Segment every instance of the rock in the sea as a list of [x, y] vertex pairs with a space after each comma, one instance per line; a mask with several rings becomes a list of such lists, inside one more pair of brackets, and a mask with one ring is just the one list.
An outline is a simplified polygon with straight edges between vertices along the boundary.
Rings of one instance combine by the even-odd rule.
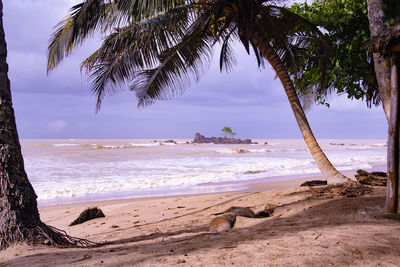
[[387, 182], [387, 174], [383, 172], [374, 172], [370, 173], [366, 171], [359, 169], [361, 170], [358, 170], [356, 175], [355, 176], [358, 182], [362, 184], [376, 186], [386, 186]]
[[327, 185], [327, 181], [325, 180], [309, 180], [311, 181], [307, 181], [301, 184], [300, 186], [318, 186]]
[[162, 143], [170, 143], [177, 144], [176, 141], [172, 140], [167, 140]]
[[240, 139], [221, 137], [211, 137], [209, 138], [204, 136], [199, 133], [196, 133], [194, 138], [193, 143], [205, 143], [224, 144], [254, 144], [251, 139]]
[[92, 208], [88, 208], [82, 212], [81, 213], [78, 217], [78, 218], [73, 221], [69, 226], [77, 225], [90, 220], [101, 217], [105, 217], [105, 216], [101, 209], [99, 209], [96, 207]]

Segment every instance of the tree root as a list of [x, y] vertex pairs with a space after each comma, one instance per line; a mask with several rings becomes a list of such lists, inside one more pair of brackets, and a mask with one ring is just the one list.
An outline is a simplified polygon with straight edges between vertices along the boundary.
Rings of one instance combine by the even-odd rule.
[[0, 250], [4, 250], [12, 244], [25, 242], [30, 245], [34, 245], [39, 244], [51, 246], [61, 248], [85, 248], [96, 247], [101, 244], [94, 242], [85, 239], [73, 237], [69, 235], [64, 231], [56, 228], [52, 226], [49, 226], [43, 223], [38, 223], [40, 224], [32, 228], [27, 229], [27, 228], [14, 231], [13, 234], [0, 238]]

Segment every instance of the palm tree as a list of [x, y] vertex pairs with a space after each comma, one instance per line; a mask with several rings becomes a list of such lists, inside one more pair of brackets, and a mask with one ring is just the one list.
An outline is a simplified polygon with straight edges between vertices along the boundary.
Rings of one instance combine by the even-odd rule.
[[18, 242], [39, 243], [45, 243], [62, 246], [68, 246], [90, 244], [84, 240], [77, 239], [70, 237], [63, 232], [56, 229], [41, 222], [37, 206], [36, 195], [32, 186], [29, 181], [26, 173], [16, 126], [10, 88], [10, 82], [8, 78], [8, 65], [6, 61], [7, 51], [3, 25], [3, 5], [1, 0], [0, 1], [0, 115], [0, 127], [1, 131], [0, 154], [0, 250], [7, 248], [10, 244]]
[[322, 38], [318, 29], [300, 17], [279, 6], [274, 5], [270, 0], [250, 0], [160, 1], [138, 2], [131, 0], [108, 1], [96, 0], [88, 0], [73, 7], [68, 17], [61, 22], [51, 38], [48, 53], [48, 71], [52, 70], [86, 38], [97, 31], [107, 35], [101, 47], [82, 63], [82, 67], [93, 79], [92, 89], [97, 95], [97, 111], [105, 94], [113, 93], [115, 89], [129, 83], [129, 89], [137, 94], [138, 106], [144, 106], [152, 103], [156, 100], [164, 100], [181, 93], [192, 76], [198, 81], [204, 67], [210, 62], [211, 50], [216, 43], [221, 44], [220, 69], [230, 70], [235, 62], [231, 45], [233, 40], [240, 40], [248, 52], [252, 48], [260, 66], [264, 66], [264, 58], [270, 63], [282, 83], [305, 141], [320, 170], [330, 183], [345, 182], [349, 180], [334, 168], [321, 149], [312, 132], [287, 69], [290, 65], [294, 69], [293, 56], [305, 48], [311, 39]]

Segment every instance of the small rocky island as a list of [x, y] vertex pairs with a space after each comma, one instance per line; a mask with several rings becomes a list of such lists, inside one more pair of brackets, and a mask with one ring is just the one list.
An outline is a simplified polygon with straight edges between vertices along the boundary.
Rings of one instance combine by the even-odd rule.
[[201, 133], [196, 133], [194, 138], [193, 143], [205, 143], [224, 144], [258, 144], [249, 139], [241, 139], [222, 137], [206, 137], [200, 134]]

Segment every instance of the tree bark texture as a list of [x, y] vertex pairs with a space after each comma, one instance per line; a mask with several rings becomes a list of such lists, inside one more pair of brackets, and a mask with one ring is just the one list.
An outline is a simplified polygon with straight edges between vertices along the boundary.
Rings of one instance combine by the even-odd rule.
[[30, 183], [25, 172], [23, 159], [15, 122], [14, 112], [11, 99], [10, 83], [8, 77], [8, 66], [6, 62], [7, 52], [2, 18], [3, 16], [3, 8], [2, 1], [0, 1], [0, 248], [8, 246], [8, 243], [15, 241], [21, 241], [25, 238], [26, 232], [25, 230], [34, 228], [40, 224], [39, 212], [37, 208], [36, 195], [33, 188]]
[[279, 57], [269, 44], [263, 40], [263, 38], [257, 34], [254, 34], [253, 42], [260, 50], [263, 55], [273, 67], [283, 86], [289, 100], [293, 112], [306, 144], [320, 171], [327, 180], [329, 184], [333, 184], [347, 182], [350, 180], [341, 173], [333, 166], [320, 147], [312, 131], [302, 107], [292, 81], [284, 65]]
[[[388, 123], [390, 119], [390, 108], [391, 104], [390, 97], [391, 93], [390, 86], [390, 72], [391, 74], [390, 65], [390, 58], [381, 56], [378, 52], [373, 54], [374, 62], [374, 66], [380, 94], [383, 109], [387, 119]], [[385, 22], [385, 18], [384, 5], [383, 0], [367, 0], [368, 8], [368, 14], [370, 33], [371, 38], [379, 36], [386, 28]]]
[[400, 136], [399, 131], [400, 114], [399, 105], [399, 78], [400, 56], [399, 52], [394, 52], [391, 58], [391, 105], [390, 109], [391, 109], [389, 124], [387, 157], [388, 167], [388, 180], [386, 194], [387, 192], [386, 201], [386, 212], [391, 213], [396, 213], [400, 212], [399, 207], [399, 145], [400, 144], [399, 139]]

